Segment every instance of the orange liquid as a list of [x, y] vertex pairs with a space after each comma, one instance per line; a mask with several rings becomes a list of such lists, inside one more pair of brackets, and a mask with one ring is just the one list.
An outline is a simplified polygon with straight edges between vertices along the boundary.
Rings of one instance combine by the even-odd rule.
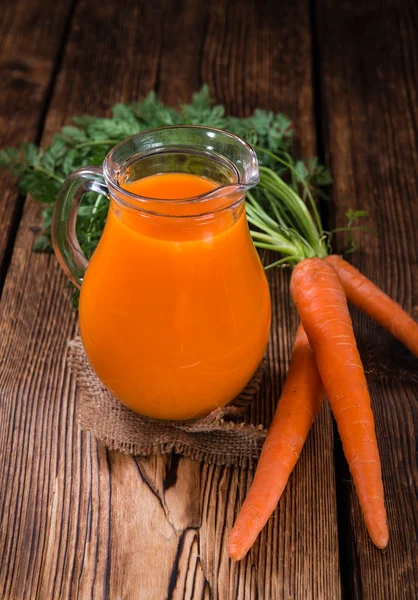
[[[81, 336], [91, 365], [107, 388], [123, 403], [141, 414], [160, 419], [187, 419], [202, 415], [230, 401], [245, 387], [260, 363], [267, 343], [270, 324], [270, 296], [265, 274], [249, 234], [243, 202], [239, 207], [226, 209], [211, 215], [182, 218], [150, 215], [124, 207], [111, 200], [107, 222], [99, 245], [89, 264], [81, 289], [79, 316]], [[124, 185], [125, 189], [139, 195], [162, 199], [187, 198], [205, 193], [217, 187], [215, 183], [202, 177], [181, 173], [167, 173], [152, 176]], [[188, 214], [191, 206], [179, 207], [180, 214]], [[147, 209], [153, 209], [151, 200]]]

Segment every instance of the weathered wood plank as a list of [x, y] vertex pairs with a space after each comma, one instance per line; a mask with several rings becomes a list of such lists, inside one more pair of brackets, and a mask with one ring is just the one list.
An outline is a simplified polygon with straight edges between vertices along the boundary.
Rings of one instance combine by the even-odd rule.
[[[1, 4], [0, 17], [0, 148], [18, 145], [22, 142], [34, 141], [38, 138], [39, 129], [48, 98], [48, 91], [53, 78], [54, 65], [58, 57], [61, 43], [74, 0], [63, 0], [52, 12], [49, 1], [41, 0], [30, 2], [26, 0], [11, 1], [6, 0]], [[18, 190], [10, 175], [0, 171], [0, 184], [2, 191], [0, 202], [0, 289], [4, 278], [6, 266], [3, 262], [10, 238], [14, 235], [21, 212], [22, 199], [18, 199]]]
[[[2, 364], [0, 376], [0, 487], [0, 597], [6, 600], [18, 598], [107, 598], [110, 590], [112, 494], [110, 460], [107, 454], [77, 429], [74, 411], [75, 390], [65, 366], [66, 344], [74, 332], [76, 318], [69, 302], [65, 279], [52, 256], [31, 253], [34, 237], [32, 227], [40, 222], [40, 208], [32, 201], [27, 202], [4, 289], [1, 305], [0, 353]], [[154, 3], [126, 2], [122, 12], [117, 4], [81, 2], [76, 11], [68, 46], [49, 111], [43, 141], [74, 114], [89, 112], [103, 114], [115, 102], [132, 100], [155, 86], [160, 45], [161, 16]]]
[[[333, 435], [329, 409], [325, 405], [279, 506], [247, 558], [236, 566], [226, 562], [227, 534], [252, 478], [252, 473], [226, 473], [213, 467], [204, 467], [202, 484], [203, 514], [201, 533], [202, 555], [209, 581], [213, 582], [215, 597], [222, 598], [340, 598], [335, 489], [333, 466]], [[295, 121], [299, 135], [298, 145], [302, 154], [309, 156], [315, 155], [315, 130], [313, 121], [309, 5], [305, 2], [287, 3], [217, 2], [212, 4], [202, 63], [202, 79], [210, 84], [218, 99], [234, 114], [243, 115], [258, 107], [282, 111]], [[268, 352], [268, 364], [264, 389], [252, 411], [252, 420], [269, 425], [286, 371], [297, 324], [297, 318], [290, 299], [288, 274], [278, 269], [268, 272], [273, 302], [272, 334]]]
[[[186, 598], [253, 599], [257, 598], [338, 599], [340, 592], [332, 433], [329, 411], [325, 406], [279, 507], [249, 557], [239, 565], [231, 564], [226, 555], [226, 537], [251, 478], [251, 473], [205, 466], [174, 458], [139, 460], [107, 452], [77, 428], [74, 410], [75, 388], [65, 366], [66, 345], [75, 328], [75, 319], [65, 289], [65, 280], [53, 257], [32, 254], [33, 226], [39, 218], [39, 207], [28, 201], [19, 232], [1, 306], [0, 355], [3, 363], [0, 375], [1, 412], [0, 425], [0, 557], [0, 596], [6, 600], [24, 595], [36, 598], [116, 598], [136, 599]], [[209, 81], [219, 100], [237, 114], [247, 113], [257, 106], [282, 110], [294, 118], [301, 134], [300, 148], [307, 156], [314, 153], [308, 2], [289, 3], [214, 2], [206, 9], [189, 0], [175, 6], [164, 2], [125, 2], [122, 12], [116, 3], [96, 4], [83, 0], [77, 8], [45, 128], [44, 141], [71, 115], [83, 112], [103, 113], [116, 101], [130, 101], [158, 85], [164, 100], [186, 100], [201, 81]], [[271, 274], [274, 320], [265, 388], [253, 410], [255, 420], [269, 424], [289, 359], [291, 343], [297, 324], [290, 302], [287, 275], [278, 270]]]
[[[418, 8], [415, 2], [369, 1], [360, 3], [326, 0], [318, 2], [319, 40], [325, 111], [325, 145], [335, 180], [333, 196], [335, 221], [332, 225], [345, 225], [344, 213], [350, 207], [367, 209], [370, 214], [370, 225], [378, 231], [378, 236], [363, 236], [361, 250], [351, 258], [359, 268], [409, 311], [413, 311], [418, 304], [418, 239], [416, 233], [418, 222], [417, 186], [418, 134], [416, 126], [418, 118], [418, 96], [417, 79], [418, 51], [417, 34]], [[418, 597], [418, 521], [416, 445], [418, 362], [369, 319], [355, 312], [355, 328], [359, 338], [366, 370], [369, 364], [376, 370], [368, 374], [381, 455], [391, 538], [385, 554], [374, 548], [368, 539], [352, 484], [340, 479], [348, 477], [345, 468], [339, 474], [340, 486], [346, 498], [348, 513], [341, 515], [343, 546], [346, 556], [343, 566], [348, 597], [370, 599], [385, 598], [408, 599]], [[368, 356], [367, 344], [372, 346], [376, 355], [372, 362]]]

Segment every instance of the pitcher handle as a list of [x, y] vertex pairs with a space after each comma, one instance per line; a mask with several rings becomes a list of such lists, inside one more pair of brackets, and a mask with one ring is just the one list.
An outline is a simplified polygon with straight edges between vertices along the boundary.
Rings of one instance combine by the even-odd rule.
[[109, 197], [109, 191], [103, 180], [103, 173], [101, 168], [93, 167], [86, 167], [77, 170], [67, 177], [58, 195], [53, 215], [51, 230], [51, 237], [55, 253], [64, 271], [75, 285], [80, 288], [87, 267], [88, 261], [82, 251], [76, 236], [76, 224], [78, 208], [84, 194], [88, 192], [95, 192]]

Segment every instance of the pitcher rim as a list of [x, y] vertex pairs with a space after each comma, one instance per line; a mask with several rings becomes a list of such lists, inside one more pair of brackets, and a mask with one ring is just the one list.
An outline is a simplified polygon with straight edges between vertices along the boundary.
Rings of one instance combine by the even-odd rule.
[[[249, 143], [239, 136], [219, 128], [197, 125], [178, 124], [180, 125], [167, 126], [149, 129], [138, 132], [117, 143], [106, 155], [102, 165], [104, 178], [106, 183], [110, 189], [116, 192], [124, 197], [123, 204], [128, 204], [124, 198], [133, 200], [135, 204], [128, 203], [132, 209], [137, 210], [146, 211], [145, 206], [137, 206], [138, 201], [145, 204], [150, 202], [155, 203], [161, 206], [172, 205], [178, 205], [203, 204], [218, 197], [231, 194], [244, 196], [245, 193], [259, 182], [258, 163], [256, 152]], [[110, 161], [115, 151], [128, 141], [139, 136], [144, 135], [163, 130], [173, 130], [176, 129], [190, 129], [214, 132], [225, 136], [235, 141], [245, 148], [249, 154], [249, 160], [253, 170], [257, 171], [257, 176], [253, 177], [250, 182], [245, 183], [237, 171], [238, 178], [236, 183], [220, 185], [209, 191], [196, 196], [176, 199], [163, 199], [140, 195], [127, 190], [120, 185], [113, 177], [110, 171]], [[114, 197], [116, 203], [122, 200]], [[235, 199], [232, 204], [236, 203]]]

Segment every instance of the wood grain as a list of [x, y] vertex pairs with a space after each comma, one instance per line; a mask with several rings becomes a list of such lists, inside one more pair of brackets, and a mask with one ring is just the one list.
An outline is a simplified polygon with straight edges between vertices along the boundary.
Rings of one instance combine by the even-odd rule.
[[[40, 208], [28, 200], [18, 234], [0, 308], [0, 598], [9, 599], [103, 598], [146, 599], [337, 599], [341, 597], [332, 426], [329, 409], [325, 404], [280, 504], [246, 561], [232, 565], [226, 555], [226, 536], [253, 476], [249, 472], [196, 464], [176, 457], [139, 460], [108, 452], [78, 430], [74, 409], [75, 389], [65, 365], [67, 340], [75, 333], [75, 318], [68, 300], [65, 279], [53, 257], [31, 253]], [[122, 5], [81, 0], [76, 5], [62, 62], [59, 66], [43, 135], [43, 143], [75, 113], [105, 114], [116, 101], [132, 101], [157, 86], [165, 101], [187, 100], [199, 84], [207, 81], [230, 112], [243, 116], [257, 106], [286, 112], [296, 121], [301, 154], [316, 154], [311, 67], [310, 2], [267, 2], [214, 0], [210, 3], [126, 0]], [[344, 211], [354, 204], [368, 208], [381, 237], [369, 239], [356, 260], [361, 269], [409, 309], [418, 304], [415, 285], [418, 253], [414, 227], [418, 222], [415, 198], [417, 142], [416, 40], [411, 32], [417, 16], [414, 3], [387, 2], [383, 12], [379, 3], [324, 2], [318, 2], [317, 13], [323, 105], [324, 142], [336, 181], [334, 190], [336, 222], [342, 225]], [[416, 419], [416, 389], [407, 376], [400, 381], [378, 372], [370, 377], [382, 454], [392, 538], [388, 552], [382, 556], [368, 542], [357, 503], [341, 463], [338, 468], [343, 585], [345, 598], [416, 598], [416, 540], [416, 469], [413, 444]], [[289, 298], [287, 274], [278, 270], [270, 273], [274, 312], [267, 373], [262, 394], [252, 409], [252, 420], [269, 425], [284, 376], [297, 323]], [[355, 317], [360, 338], [375, 339], [380, 352], [389, 347], [386, 336], [365, 318]], [[42, 49], [38, 20], [32, 14], [33, 35]], [[6, 30], [15, 14], [6, 12]]]
[[[66, 343], [74, 332], [75, 320], [65, 288], [65, 280], [53, 257], [31, 254], [34, 233], [31, 227], [39, 220], [39, 208], [30, 200], [25, 209], [6, 282], [1, 309], [0, 355], [4, 366], [0, 374], [1, 412], [0, 432], [1, 530], [0, 596], [6, 600], [24, 596], [42, 599], [69, 598], [217, 598], [221, 600], [260, 598], [340, 598], [331, 428], [329, 412], [325, 407], [283, 500], [248, 559], [236, 566], [227, 560], [226, 536], [252, 477], [250, 473], [205, 466], [174, 458], [138, 460], [107, 452], [77, 428], [74, 410], [75, 388], [65, 366]], [[125, 2], [123, 12], [117, 6], [80, 2], [75, 11], [68, 42], [46, 122], [43, 143], [73, 114], [84, 112], [104, 114], [115, 101], [130, 101], [158, 85], [164, 100], [187, 99], [200, 81], [208, 81], [231, 112], [244, 115], [258, 105], [288, 112], [305, 130], [301, 150], [308, 155], [314, 152], [308, 11], [306, 2], [255, 5], [251, 2], [211, 3], [206, 14], [187, 1], [175, 10], [164, 2], [149, 3]], [[269, 367], [265, 388], [252, 416], [266, 424], [270, 421], [285, 372], [297, 319], [290, 306], [287, 277], [277, 270], [271, 280], [274, 308], [274, 333], [269, 351]], [[195, 31], [191, 39], [181, 33], [184, 26]], [[281, 56], [288, 45], [296, 55]], [[181, 65], [181, 78], [174, 78]], [[297, 77], [292, 71], [297, 59]]]
[[[220, 599], [239, 598], [340, 598], [340, 592], [332, 439], [332, 427], [328, 407], [324, 406], [279, 506], [247, 558], [238, 565], [226, 563], [226, 536], [219, 533], [228, 530], [251, 482], [252, 473], [234, 472], [230, 481], [213, 467], [203, 467], [208, 473], [205, 511], [207, 515], [202, 524], [201, 538], [211, 540], [209, 548], [217, 547], [216, 555], [207, 554], [208, 579], [215, 582], [214, 591]], [[309, 30], [309, 5], [304, 2], [290, 3], [214, 2], [211, 7], [202, 62], [202, 79], [210, 84], [220, 102], [225, 104], [229, 112], [241, 116], [248, 114], [256, 107], [282, 111], [294, 119], [299, 133], [298, 146], [300, 152], [308, 156], [315, 154], [315, 132], [313, 120], [311, 66], [311, 44]], [[273, 302], [272, 336], [268, 351], [268, 368], [264, 388], [258, 402], [254, 404], [251, 417], [253, 422], [270, 423], [286, 371], [297, 325], [297, 320], [289, 295], [288, 274], [279, 270], [273, 270], [268, 273]], [[219, 502], [218, 481], [222, 482], [226, 495], [223, 503]], [[319, 561], [315, 548], [321, 547], [323, 556]], [[223, 526], [219, 531], [219, 518]], [[229, 509], [225, 517], [225, 505]]]
[[[74, 333], [75, 317], [70, 304], [65, 280], [53, 256], [33, 254], [34, 227], [40, 221], [40, 208], [30, 201], [26, 204], [5, 285], [0, 310], [0, 354], [2, 365], [0, 376], [0, 483], [2, 492], [0, 499], [0, 595], [1, 599], [109, 598], [111, 566], [112, 498], [110, 462], [106, 453], [77, 428], [74, 411], [75, 390], [65, 365], [67, 342]], [[73, 114], [88, 112], [103, 114], [115, 101], [130, 101], [155, 85], [159, 51], [159, 23], [150, 4], [124, 3], [131, 16], [129, 20], [116, 4], [92, 7], [92, 2], [79, 3], [75, 13], [68, 45], [53, 95], [43, 138], [44, 143]]]
[[[1, 5], [0, 16], [0, 77], [1, 81], [0, 102], [0, 149], [9, 146], [17, 146], [20, 142], [38, 141], [44, 112], [48, 102], [48, 94], [54, 73], [54, 65], [60, 57], [61, 43], [65, 36], [65, 30], [71, 14], [72, 0], [65, 0], [59, 3], [56, 10], [51, 11], [49, 2], [45, 0], [34, 0], [33, 2], [4, 0]], [[23, 198], [18, 198], [18, 188], [10, 175], [0, 170], [0, 184], [2, 191], [0, 203], [0, 292], [2, 286], [11, 248], [23, 205]]]
[[200, 89], [202, 82], [201, 63], [203, 55], [209, 16], [209, 2], [197, 2], [193, 0], [180, 0], [176, 2], [167, 2], [164, 12], [164, 27], [161, 33], [162, 41], [162, 47], [159, 65], [156, 89], [159, 96], [169, 105], [176, 106], [182, 102], [189, 102], [193, 93]]
[[[343, 225], [348, 207], [368, 209], [370, 225], [378, 231], [378, 237], [362, 237], [361, 251], [352, 257], [353, 263], [410, 312], [418, 306], [418, 239], [416, 233], [418, 222], [417, 188], [418, 130], [418, 89], [417, 85], [418, 45], [417, 36], [418, 8], [415, 2], [369, 1], [360, 4], [325, 0], [318, 3], [320, 62], [323, 75], [324, 142], [335, 180], [333, 193], [335, 218], [330, 225]], [[338, 474], [341, 497], [348, 512], [342, 515], [341, 544], [346, 559], [343, 571], [347, 598], [384, 598], [409, 599], [418, 597], [418, 521], [416, 445], [418, 361], [369, 319], [354, 312], [354, 325], [362, 347], [366, 348], [363, 357], [367, 370], [368, 356], [366, 340], [372, 341], [377, 364], [369, 379], [381, 456], [391, 539], [386, 552], [382, 553], [373, 547], [367, 536], [357, 500], [343, 462]], [[401, 379], [384, 368], [393, 362], [405, 371]], [[343, 248], [343, 241], [339, 240], [338, 249]]]

